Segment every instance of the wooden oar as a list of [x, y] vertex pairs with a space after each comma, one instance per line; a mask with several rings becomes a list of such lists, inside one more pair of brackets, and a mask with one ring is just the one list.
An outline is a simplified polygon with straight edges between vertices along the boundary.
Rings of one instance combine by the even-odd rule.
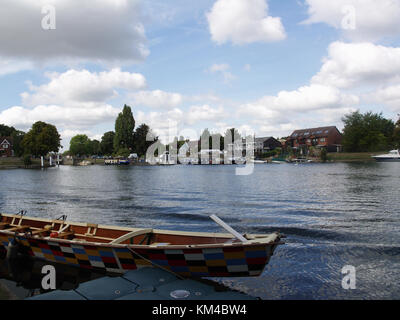
[[236, 238], [242, 242], [247, 242], [248, 240], [235, 230], [223, 221], [220, 218], [213, 214], [209, 217], [216, 222], [219, 225], [231, 234]]

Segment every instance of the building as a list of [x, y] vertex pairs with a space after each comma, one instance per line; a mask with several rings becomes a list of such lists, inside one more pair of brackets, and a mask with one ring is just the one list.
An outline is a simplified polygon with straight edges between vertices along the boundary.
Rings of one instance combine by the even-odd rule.
[[282, 145], [279, 141], [272, 137], [261, 137], [259, 138], [249, 139], [252, 141], [246, 141], [246, 139], [242, 139], [241, 141], [229, 144], [228, 145], [228, 155], [235, 151], [237, 156], [246, 156], [246, 150], [253, 150], [255, 156], [261, 156], [266, 153], [274, 150], [278, 148], [282, 147]]
[[281, 148], [282, 144], [276, 139], [272, 137], [263, 137], [259, 138], [255, 138], [255, 146], [254, 151], [255, 155], [259, 155], [261, 156], [265, 153], [275, 150], [277, 148]]
[[14, 156], [13, 143], [13, 139], [10, 137], [0, 137], [0, 157], [10, 157]]
[[295, 130], [287, 140], [286, 145], [293, 148], [302, 150], [307, 149], [310, 147], [322, 148], [326, 148], [328, 152], [340, 152], [342, 149], [342, 135], [336, 126], [331, 126], [327, 127], [324, 127], [307, 129]]

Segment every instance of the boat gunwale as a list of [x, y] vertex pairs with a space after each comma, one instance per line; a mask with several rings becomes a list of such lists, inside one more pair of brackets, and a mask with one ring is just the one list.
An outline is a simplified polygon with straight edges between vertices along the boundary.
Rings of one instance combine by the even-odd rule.
[[[280, 239], [282, 235], [278, 232], [274, 232], [269, 234], [247, 234], [248, 237], [253, 238], [245, 242], [212, 243], [204, 244], [193, 244], [189, 245], [185, 244], [165, 245], [159, 245], [119, 244], [114, 244], [105, 242], [84, 241], [80, 241], [56, 238], [49, 238], [47, 239], [43, 237], [24, 235], [17, 235], [17, 237], [24, 237], [25, 239], [40, 240], [49, 242], [53, 242], [86, 246], [91, 246], [111, 248], [149, 249], [151, 250], [166, 249], [176, 250], [179, 249], [193, 249], [237, 247], [245, 247], [261, 245], [270, 245], [281, 244]], [[159, 229], [152, 229], [154, 234], [159, 234], [181, 236], [216, 238], [226, 239], [227, 241], [235, 239], [231, 234], [227, 233], [192, 232], [188, 231], [163, 230]], [[68, 224], [71, 226], [88, 227], [87, 223], [78, 222], [74, 222], [66, 220], [59, 220], [43, 218], [22, 216], [23, 219], [51, 223], [55, 222], [64, 225]], [[111, 230], [128, 231], [138, 231], [145, 228], [136, 228], [105, 225], [98, 224], [96, 228]], [[11, 236], [15, 236], [15, 232], [15, 231], [0, 230], [0, 234]], [[0, 213], [0, 216], [12, 218], [21, 218], [21, 215], [9, 214]]]

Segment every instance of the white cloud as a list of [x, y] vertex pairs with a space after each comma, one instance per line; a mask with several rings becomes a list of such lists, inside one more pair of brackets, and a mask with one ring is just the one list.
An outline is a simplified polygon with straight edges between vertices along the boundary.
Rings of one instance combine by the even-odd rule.
[[400, 84], [396, 85], [390, 86], [384, 88], [378, 89], [376, 92], [372, 93], [366, 95], [366, 98], [378, 103], [382, 103], [388, 106], [394, 112], [400, 113]]
[[359, 104], [359, 96], [343, 93], [337, 88], [327, 86], [311, 84], [311, 85], [301, 87], [293, 91], [282, 91], [274, 96], [265, 96], [257, 101], [240, 106], [238, 116], [247, 120], [254, 125], [258, 125], [258, 134], [281, 136], [288, 135], [296, 128], [319, 126], [330, 124], [337, 124], [343, 115], [354, 110], [354, 106]]
[[11, 107], [0, 112], [0, 116], [1, 122], [7, 125], [18, 127], [19, 129], [28, 130], [34, 122], [39, 121], [48, 122], [62, 128], [85, 128], [92, 127], [101, 123], [114, 121], [120, 111], [120, 108], [115, 108], [110, 105], [104, 104], [100, 104], [93, 108], [71, 108], [54, 105], [40, 105], [30, 109], [19, 106]]
[[15, 73], [22, 71], [33, 69], [33, 65], [31, 62], [27, 61], [20, 61], [13, 59], [1, 59], [1, 56], [0, 58], [0, 76]]
[[216, 108], [214, 108], [208, 105], [203, 105], [201, 106], [194, 106], [190, 107], [186, 117], [185, 120], [189, 125], [202, 121], [215, 121], [220, 120], [226, 116], [223, 108], [222, 107]]
[[[325, 23], [335, 28], [343, 30], [345, 35], [354, 40], [377, 40], [383, 37], [390, 36], [398, 36], [400, 29], [400, 0], [337, 0], [333, 1], [319, 0], [307, 0], [309, 18], [304, 23], [308, 24], [319, 23]], [[354, 23], [348, 20], [354, 18]]]
[[322, 85], [312, 84], [312, 85], [300, 87], [299, 89], [292, 91], [281, 91], [275, 96], [266, 96], [253, 103], [246, 104], [241, 107], [242, 112], [267, 119], [273, 119], [282, 115], [292, 116], [287, 112], [308, 112], [323, 109], [333, 109], [345, 106], [359, 104], [359, 99], [356, 95], [345, 94], [336, 88]]
[[[146, 47], [146, 38], [141, 15], [141, 8], [139, 0], [98, 0], [94, 6], [92, 0], [2, 0], [0, 14], [0, 56], [4, 59], [12, 59], [35, 62], [39, 64], [72, 62], [76, 61], [113, 64], [129, 64], [144, 60], [149, 53]], [[45, 16], [41, 12], [43, 5], [53, 5], [56, 11], [56, 30], [42, 30], [42, 20]]]
[[213, 73], [218, 73], [222, 74], [225, 85], [236, 79], [236, 75], [235, 77], [229, 70], [230, 70], [230, 65], [228, 64], [213, 64], [208, 70], [208, 72]]
[[160, 90], [155, 90], [153, 91], [138, 91], [140, 92], [129, 94], [129, 98], [133, 99], [133, 103], [135, 104], [146, 106], [153, 108], [164, 108], [166, 109], [175, 108], [182, 104], [183, 100], [183, 96], [178, 93], [171, 93]]
[[113, 70], [96, 73], [89, 72], [88, 70], [69, 70], [63, 73], [52, 73], [46, 74], [50, 80], [49, 83], [39, 86], [30, 85], [31, 93], [25, 92], [21, 95], [24, 103], [28, 105], [49, 104], [56, 104], [67, 105], [71, 107], [75, 106], [82, 107], [82, 102], [102, 102], [112, 98], [119, 94], [115, 89], [137, 90], [146, 86], [146, 81], [143, 75], [135, 73], [123, 72], [119, 69], [111, 69]]
[[328, 56], [324, 61], [322, 68], [312, 79], [312, 83], [333, 86], [340, 88], [347, 88], [371, 84], [380, 84], [384, 82], [400, 81], [400, 48], [387, 47], [370, 43], [352, 43], [334, 42], [329, 47], [328, 52]]
[[279, 41], [285, 39], [286, 35], [284, 27], [279, 17], [272, 17], [268, 15], [268, 5], [266, 0], [217, 0], [214, 4], [210, 12], [206, 13], [212, 40], [219, 44], [223, 44], [230, 41], [234, 44], [241, 45], [256, 42], [268, 42]]

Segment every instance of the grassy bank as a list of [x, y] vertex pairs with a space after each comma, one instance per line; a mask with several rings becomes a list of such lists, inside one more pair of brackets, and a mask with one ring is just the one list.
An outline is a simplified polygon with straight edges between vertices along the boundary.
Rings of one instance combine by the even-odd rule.
[[384, 150], [383, 152], [371, 153], [372, 152], [356, 153], [329, 153], [328, 156], [328, 161], [341, 162], [357, 162], [376, 161], [371, 157], [373, 156], [381, 154], [386, 153]]

